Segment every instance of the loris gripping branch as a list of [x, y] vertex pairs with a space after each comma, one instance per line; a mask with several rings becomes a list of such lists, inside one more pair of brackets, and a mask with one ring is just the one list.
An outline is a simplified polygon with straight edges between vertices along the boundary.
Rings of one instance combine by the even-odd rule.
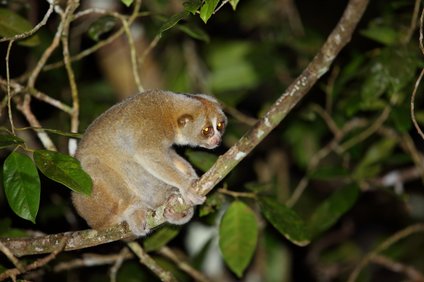
[[[192, 206], [202, 204], [206, 197], [196, 194], [192, 187], [199, 178], [192, 166], [183, 158], [176, 153], [172, 146], [179, 145], [198, 146], [209, 149], [217, 147], [221, 142], [227, 120], [217, 100], [211, 96], [179, 94], [158, 90], [151, 90], [131, 97], [112, 107], [96, 119], [85, 132], [76, 153], [76, 158], [80, 160], [82, 167], [93, 178], [93, 190], [90, 196], [73, 192], [73, 203], [78, 212], [92, 228], [99, 229], [111, 226], [125, 221], [136, 236], [143, 236], [149, 232], [146, 222], [146, 214], [148, 210], [154, 210], [159, 206], [171, 201], [180, 200]], [[190, 220], [193, 214], [193, 207], [183, 212], [166, 208], [163, 215], [169, 223], [183, 224]]]

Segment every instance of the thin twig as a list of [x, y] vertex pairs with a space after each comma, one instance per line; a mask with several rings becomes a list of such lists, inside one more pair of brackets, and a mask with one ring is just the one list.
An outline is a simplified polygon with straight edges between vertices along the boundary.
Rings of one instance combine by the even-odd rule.
[[[74, 56], [70, 57], [70, 61], [72, 62], [80, 60], [94, 53], [101, 48], [109, 44], [115, 40], [124, 33], [124, 27], [123, 27], [112, 35], [104, 40], [98, 42], [98, 43]], [[131, 25], [139, 15], [138, 12], [141, 6], [141, 0], [136, 0], [134, 3], [134, 8], [132, 13], [128, 20], [128, 24]], [[47, 71], [55, 69], [63, 66], [63, 62], [59, 61], [45, 66], [42, 71]], [[102, 10], [98, 9], [93, 10], [93, 12], [97, 12], [102, 13]], [[106, 12], [109, 14], [111, 12]], [[79, 12], [82, 13], [84, 12]]]
[[367, 254], [359, 263], [354, 270], [350, 275], [347, 282], [354, 282], [362, 270], [372, 259], [385, 250], [402, 239], [416, 233], [424, 232], [424, 224], [416, 224], [407, 227], [397, 232], [385, 240], [380, 244], [372, 251]]
[[47, 264], [57, 256], [63, 249], [66, 244], [68, 239], [67, 237], [63, 237], [58, 243], [57, 247], [53, 252], [46, 256], [42, 258], [38, 259], [32, 263], [26, 266], [22, 269], [15, 268], [11, 269], [5, 271], [0, 274], [0, 281], [2, 281], [8, 278], [13, 277], [13, 278], [20, 274], [34, 270], [43, 266]]
[[156, 263], [156, 261], [151, 258], [141, 247], [136, 241], [132, 241], [132, 242], [127, 243], [128, 247], [132, 250], [139, 259], [141, 264], [142, 263], [146, 266], [162, 280], [160, 281], [169, 282], [177, 282], [177, 281], [171, 272], [165, 270]]
[[15, 134], [15, 126], [14, 126], [12, 110], [11, 105], [11, 101], [12, 97], [11, 93], [10, 76], [10, 72], [9, 61], [11, 48], [14, 42], [14, 40], [10, 40], [8, 46], [5, 60], [6, 62], [6, 70], [7, 90], [7, 102], [8, 116], [11, 128], [12, 133]]
[[410, 280], [411, 281], [420, 282], [424, 282], [424, 278], [423, 274], [418, 271], [418, 270], [411, 266], [400, 263], [389, 258], [385, 256], [379, 255], [377, 255], [371, 259], [371, 262], [382, 266], [391, 271], [398, 273], [402, 273], [406, 275]]
[[405, 43], [407, 43], [411, 40], [412, 36], [413, 35], [417, 25], [417, 23], [420, 7], [421, 0], [415, 0], [415, 3], [413, 12], [410, 24], [410, 26], [407, 33], [406, 34], [405, 39]]
[[183, 259], [176, 254], [173, 250], [168, 247], [165, 246], [165, 247], [160, 248], [159, 253], [172, 261], [182, 270], [191, 276], [195, 281], [204, 282], [209, 282], [210, 280], [202, 273], [197, 270]]
[[0, 250], [13, 264], [20, 272], [24, 271], [24, 266], [14, 255], [4, 244], [0, 242]]
[[47, 23], [48, 19], [52, 13], [56, 4], [56, 1], [48, 0], [47, 2], [49, 3], [49, 7], [46, 13], [43, 18], [40, 22], [30, 30], [26, 32], [9, 37], [5, 37], [0, 39], [0, 42], [10, 41], [14, 41], [22, 39], [29, 37], [33, 35], [43, 26]]

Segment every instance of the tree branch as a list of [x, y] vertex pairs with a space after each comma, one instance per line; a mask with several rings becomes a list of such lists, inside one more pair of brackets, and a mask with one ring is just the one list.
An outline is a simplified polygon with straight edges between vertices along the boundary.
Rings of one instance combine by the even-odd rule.
[[[231, 148], [225, 154], [221, 156], [210, 170], [204, 174], [195, 187], [200, 194], [205, 195], [218, 183], [280, 123], [288, 114], [291, 110], [308, 92], [321, 76], [327, 72], [331, 64], [341, 50], [350, 40], [354, 31], [366, 8], [369, 0], [350, 0], [341, 19], [318, 53], [302, 73], [289, 87], [275, 103], [261, 120], [257, 122], [249, 132], [245, 135]], [[103, 230], [88, 230], [56, 234], [33, 238], [10, 238], [0, 240], [9, 249], [17, 256], [45, 253], [54, 250], [59, 238], [66, 236], [70, 237], [64, 250], [74, 250], [102, 244], [131, 237], [131, 233], [125, 223]], [[164, 219], [162, 215], [165, 207], [162, 206], [148, 214], [148, 227], [151, 229], [163, 223]]]

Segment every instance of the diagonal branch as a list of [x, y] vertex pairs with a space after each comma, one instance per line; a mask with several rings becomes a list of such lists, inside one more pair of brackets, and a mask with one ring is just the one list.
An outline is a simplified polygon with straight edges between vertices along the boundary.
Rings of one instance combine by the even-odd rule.
[[[369, 0], [350, 0], [340, 20], [318, 53], [302, 73], [289, 87], [267, 112], [264, 117], [255, 124], [250, 131], [223, 155], [219, 159], [209, 171], [203, 175], [197, 184], [196, 190], [204, 196], [218, 183], [268, 135], [288, 114], [291, 110], [308, 92], [321, 76], [327, 72], [331, 64], [342, 49], [350, 40], [355, 29], [365, 10]], [[74, 250], [102, 244], [117, 240], [132, 237], [125, 223], [104, 230], [88, 230], [49, 235], [35, 238], [2, 239], [1, 242], [17, 256], [51, 252], [55, 247], [56, 241], [63, 236], [71, 236], [64, 250]], [[163, 207], [148, 216], [148, 224], [151, 229], [163, 223], [165, 219], [161, 216]]]

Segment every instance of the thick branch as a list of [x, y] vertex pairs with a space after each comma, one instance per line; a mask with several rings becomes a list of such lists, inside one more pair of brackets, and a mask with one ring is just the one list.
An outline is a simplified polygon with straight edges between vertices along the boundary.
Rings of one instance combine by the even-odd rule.
[[[196, 187], [200, 194], [205, 195], [219, 182], [279, 124], [296, 104], [302, 99], [321, 76], [327, 72], [331, 64], [340, 51], [350, 40], [355, 28], [363, 14], [369, 0], [350, 0], [341, 19], [318, 53], [304, 71], [289, 87], [270, 109], [262, 119], [258, 121], [254, 127], [223, 155], [219, 159], [209, 171], [201, 178]], [[121, 224], [104, 231], [89, 230], [50, 235], [38, 238], [8, 239], [0, 240], [8, 248], [17, 256], [50, 252], [55, 249], [58, 239], [64, 236], [71, 236], [64, 250], [74, 250], [102, 244], [132, 236], [125, 224]], [[163, 223], [165, 219], [161, 216], [164, 206], [148, 215], [148, 225], [151, 229]]]

